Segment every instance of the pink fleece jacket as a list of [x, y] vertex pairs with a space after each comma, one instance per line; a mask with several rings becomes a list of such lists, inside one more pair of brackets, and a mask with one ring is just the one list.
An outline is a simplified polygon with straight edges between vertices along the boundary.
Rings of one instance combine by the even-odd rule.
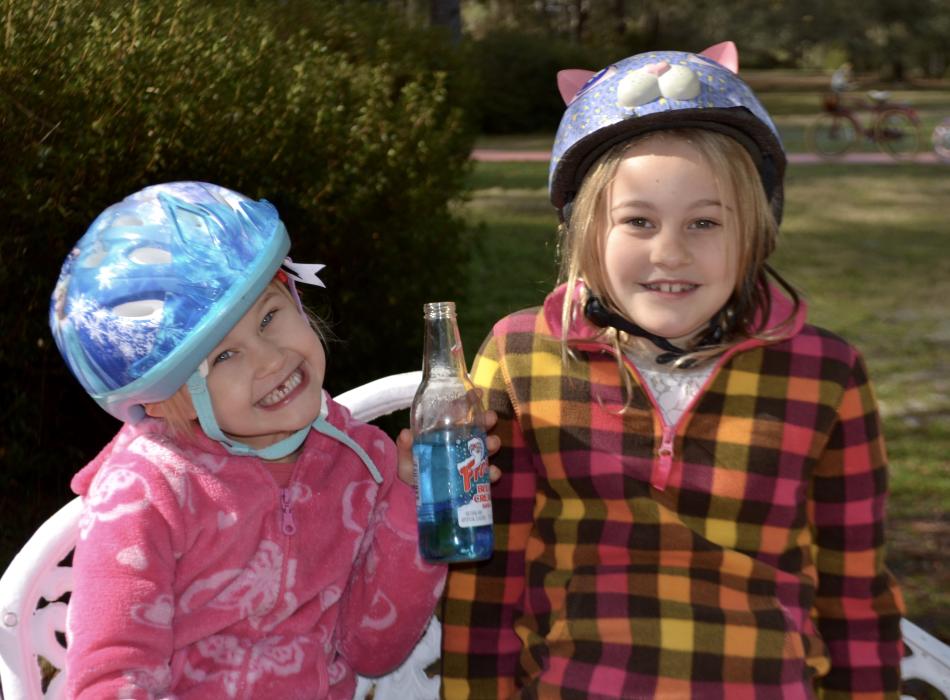
[[86, 501], [73, 563], [75, 584], [69, 608], [67, 668], [69, 698], [108, 698], [352, 698], [356, 673], [371, 676], [387, 673], [408, 655], [429, 621], [444, 584], [445, 567], [427, 565], [418, 555], [413, 491], [396, 477], [396, 447], [379, 429], [354, 420], [345, 408], [328, 399], [328, 421], [351, 436], [373, 460], [385, 479], [378, 486], [354, 450], [331, 438], [311, 430], [287, 486], [281, 488], [260, 459], [230, 455], [217, 443], [198, 433], [194, 443], [171, 439], [162, 420], [123, 426], [111, 443], [73, 479], [72, 488]]

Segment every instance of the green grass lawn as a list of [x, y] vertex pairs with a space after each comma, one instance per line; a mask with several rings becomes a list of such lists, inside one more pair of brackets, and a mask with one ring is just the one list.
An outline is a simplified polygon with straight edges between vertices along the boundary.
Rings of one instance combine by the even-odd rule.
[[[844, 335], [864, 352], [880, 400], [891, 461], [891, 497], [889, 513], [889, 564], [904, 587], [909, 617], [945, 640], [950, 640], [950, 567], [942, 547], [950, 538], [950, 289], [950, 225], [947, 214], [950, 197], [950, 165], [845, 166], [847, 165], [791, 165], [787, 179], [785, 220], [774, 265], [807, 295], [811, 321]], [[467, 356], [471, 359], [493, 322], [512, 310], [540, 303], [556, 278], [555, 214], [546, 197], [546, 163], [477, 163], [471, 178], [474, 193], [462, 211], [482, 231], [472, 261], [468, 299], [459, 304], [460, 323]]]

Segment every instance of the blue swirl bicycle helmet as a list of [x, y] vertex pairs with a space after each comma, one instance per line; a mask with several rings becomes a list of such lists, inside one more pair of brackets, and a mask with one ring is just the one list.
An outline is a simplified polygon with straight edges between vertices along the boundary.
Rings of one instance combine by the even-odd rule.
[[326, 420], [326, 404], [312, 423], [273, 444], [257, 449], [227, 436], [217, 423], [207, 383], [207, 357], [246, 313], [282, 267], [289, 276], [287, 284], [299, 306], [293, 280], [324, 286], [315, 274], [323, 265], [297, 265], [286, 259], [291, 239], [275, 208], [265, 200], [256, 201], [220, 186], [199, 182], [178, 182], [148, 187], [107, 208], [94, 221], [66, 259], [51, 299], [50, 323], [54, 339], [68, 366], [89, 394], [108, 412], [123, 421], [137, 422], [145, 415], [144, 404], [166, 400], [186, 384], [203, 431], [233, 454], [278, 460], [299, 448], [312, 428], [353, 448], [378, 484], [383, 478], [367, 452], [347, 434]]
[[290, 240], [275, 208], [265, 200], [256, 201], [217, 185], [198, 182], [176, 182], [148, 187], [107, 208], [98, 216], [66, 258], [51, 300], [50, 323], [54, 339], [69, 368], [96, 402], [119, 420], [137, 422], [144, 414], [143, 404], [169, 399], [195, 372], [197, 367], [245, 313], [275, 275], [290, 248]]
[[676, 51], [653, 51], [626, 58], [594, 74], [588, 71], [563, 71], [559, 76], [559, 87], [568, 104], [555, 137], [549, 175], [549, 191], [552, 202], [564, 219], [564, 208], [572, 202], [586, 173], [596, 160], [611, 147], [634, 136], [651, 131], [687, 127], [708, 129], [729, 135], [743, 145], [753, 158], [777, 221], [781, 220], [786, 159], [779, 133], [767, 112], [748, 86], [737, 74], [738, 55], [733, 42], [723, 42], [698, 54]]

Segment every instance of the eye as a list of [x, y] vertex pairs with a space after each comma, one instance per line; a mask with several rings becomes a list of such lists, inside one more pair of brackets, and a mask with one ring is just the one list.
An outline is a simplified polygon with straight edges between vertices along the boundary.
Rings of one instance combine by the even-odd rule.
[[690, 228], [702, 230], [710, 230], [715, 228], [719, 226], [719, 222], [712, 219], [705, 218], [698, 219], [690, 224]]
[[653, 226], [651, 221], [645, 217], [637, 216], [630, 217], [627, 217], [623, 222], [624, 225], [634, 228], [652, 228]]
[[275, 308], [266, 313], [262, 319], [260, 325], [261, 329], [266, 328], [273, 321], [279, 310], [280, 309]]
[[225, 350], [214, 357], [212, 361], [212, 366], [229, 359], [234, 356], [234, 352], [230, 350]]

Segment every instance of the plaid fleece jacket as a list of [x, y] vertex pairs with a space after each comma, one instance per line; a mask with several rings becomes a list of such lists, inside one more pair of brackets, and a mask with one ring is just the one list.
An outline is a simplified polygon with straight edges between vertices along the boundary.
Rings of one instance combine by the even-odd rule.
[[[496, 544], [491, 561], [452, 568], [445, 600], [443, 636], [443, 693], [446, 698], [784, 698], [896, 698], [899, 682], [901, 597], [883, 564], [883, 522], [887, 485], [886, 462], [877, 408], [862, 359], [854, 348], [829, 332], [805, 324], [803, 308], [780, 341], [747, 341], [723, 358], [678, 425], [665, 425], [631, 363], [626, 364], [636, 384], [631, 407], [621, 414], [625, 399], [615, 355], [586, 320], [577, 318], [568, 335], [580, 361], [562, 363], [560, 314], [564, 287], [549, 295], [543, 308], [518, 312], [497, 323], [473, 365], [473, 377], [500, 418], [495, 430], [504, 444], [493, 460], [505, 474], [492, 488]], [[774, 300], [772, 318], [789, 318], [792, 306], [784, 297]]]

